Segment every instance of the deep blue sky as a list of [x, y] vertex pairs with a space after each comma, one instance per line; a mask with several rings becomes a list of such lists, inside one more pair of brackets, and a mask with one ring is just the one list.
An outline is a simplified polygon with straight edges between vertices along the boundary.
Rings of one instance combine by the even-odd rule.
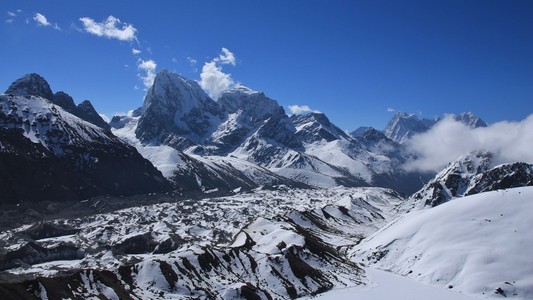
[[[362, 125], [370, 125], [382, 129], [392, 114], [388, 109], [416, 113], [430, 118], [436, 115], [472, 111], [487, 121], [520, 120], [533, 112], [533, 0], [499, 1], [481, 0], [411, 1], [103, 1], [5, 1], [0, 2], [0, 55], [1, 59], [0, 90], [5, 90], [12, 81], [26, 73], [37, 72], [46, 78], [54, 91], [63, 90], [72, 95], [77, 103], [89, 98], [99, 112], [111, 116], [140, 106], [145, 92], [137, 59], [153, 59], [157, 64], [157, 69], [166, 68], [198, 81], [203, 65], [219, 55], [224, 46], [236, 56], [236, 65], [220, 65], [223, 72], [231, 74], [232, 79], [253, 89], [262, 91], [288, 109], [288, 105], [305, 105], [325, 113], [342, 129], [352, 130]], [[111, 15], [136, 28], [136, 41], [123, 41], [96, 36], [85, 31], [80, 18], [88, 17], [100, 23]], [[36, 12], [44, 15], [51, 26], [39, 26], [34, 19]], [[140, 54], [132, 54], [132, 48], [142, 50]], [[190, 64], [189, 58], [196, 59], [196, 66]]]

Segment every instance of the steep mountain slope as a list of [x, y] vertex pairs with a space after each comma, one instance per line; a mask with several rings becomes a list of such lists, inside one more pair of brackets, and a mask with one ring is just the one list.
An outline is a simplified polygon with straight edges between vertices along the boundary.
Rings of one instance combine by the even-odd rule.
[[306, 185], [278, 175], [267, 169], [245, 160], [238, 159], [233, 156], [203, 156], [192, 153], [196, 147], [189, 153], [185, 153], [167, 145], [161, 145], [143, 144], [136, 136], [135, 132], [139, 121], [139, 117], [115, 116], [111, 122], [113, 133], [129, 144], [135, 146], [137, 150], [170, 180], [175, 183], [175, 189], [189, 191], [211, 191], [215, 190], [228, 192], [236, 189], [249, 190], [262, 186], [273, 186], [282, 184], [294, 187], [305, 187]]
[[96, 111], [90, 102], [91, 101], [86, 100], [76, 106], [73, 99], [67, 94], [61, 91], [54, 94], [53, 93], [48, 83], [44, 78], [37, 74], [31, 73], [20, 78], [13, 82], [6, 91], [5, 94], [28, 96], [27, 95], [39, 96], [44, 98], [61, 107], [66, 111], [88, 122], [105, 129], [110, 129], [110, 127], [100, 116]]
[[223, 114], [219, 107], [202, 89], [196, 81], [190, 80], [166, 70], [162, 70], [157, 75], [152, 86], [146, 94], [137, 127], [135, 132], [138, 139], [145, 144], [163, 144], [171, 146], [178, 150], [184, 150], [192, 146], [201, 145], [220, 122]]
[[[223, 187], [230, 190], [241, 187], [246, 188], [283, 183], [295, 187], [295, 182], [318, 187], [329, 187], [338, 185], [353, 186], [366, 186], [371, 185], [395, 188], [404, 193], [411, 193], [421, 187], [420, 174], [406, 173], [402, 168], [403, 159], [400, 152], [400, 145], [384, 137], [372, 136], [353, 138], [331, 123], [324, 114], [311, 114], [288, 117], [283, 108], [275, 100], [241, 85], [224, 92], [217, 101], [210, 99], [197, 83], [163, 69], [155, 78], [154, 84], [147, 94], [143, 106], [131, 117], [116, 117], [112, 123], [114, 133], [131, 142], [157, 166], [165, 166], [164, 176], [191, 188]], [[161, 147], [161, 153], [172, 153], [167, 146], [179, 151], [168, 156], [169, 162], [164, 162], [161, 155], [154, 155], [156, 147]], [[262, 175], [250, 177], [248, 169], [254, 169], [254, 173]], [[135, 130], [135, 138], [131, 138], [130, 130]]]
[[414, 194], [402, 205], [401, 210], [408, 211], [417, 208], [419, 209], [428, 206], [434, 207], [455, 198], [493, 190], [533, 185], [533, 166], [526, 163], [513, 163], [493, 166], [493, 155], [488, 152], [478, 151], [461, 157], [447, 166], [444, 170], [440, 172], [420, 190]]
[[85, 121], [69, 113], [41, 96], [11, 95], [0, 95], [0, 152], [2, 203], [16, 203], [22, 201], [81, 199], [102, 194], [127, 195], [163, 190], [169, 188], [168, 183], [155, 168], [132, 147], [123, 143], [110, 132]]
[[425, 118], [420, 119], [416, 114], [410, 114], [399, 112], [397, 112], [389, 122], [383, 131], [386, 136], [395, 142], [402, 143], [411, 137], [416, 134], [422, 133], [428, 130], [435, 124], [436, 120], [424, 119]]
[[361, 243], [352, 253], [354, 261], [375, 264], [376, 267], [409, 277], [417, 281], [447, 288], [469, 295], [481, 298], [500, 298], [531, 299], [533, 295], [533, 279], [531, 269], [532, 261], [528, 251], [533, 245], [529, 232], [533, 222], [531, 215], [533, 208], [533, 187], [522, 187], [482, 193], [458, 199], [427, 210], [412, 212], [397, 219]]

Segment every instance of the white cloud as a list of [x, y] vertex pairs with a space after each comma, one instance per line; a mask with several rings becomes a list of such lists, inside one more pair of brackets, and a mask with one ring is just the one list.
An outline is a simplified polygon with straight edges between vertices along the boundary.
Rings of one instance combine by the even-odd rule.
[[199, 83], [202, 88], [214, 99], [218, 99], [224, 90], [231, 88], [235, 84], [230, 74], [222, 72], [222, 68], [213, 61], [204, 64], [202, 71], [200, 75], [201, 79]]
[[173, 63], [177, 63], [178, 62], [177, 58], [173, 57], [172, 56], [171, 60]]
[[296, 115], [308, 113], [312, 112], [315, 113], [320, 113], [320, 111], [316, 110], [312, 110], [309, 106], [305, 105], [289, 105], [288, 107], [291, 113], [292, 114], [296, 114]]
[[197, 60], [191, 57], [187, 57], [188, 62], [192, 65], [190, 66], [193, 66], [197, 64]]
[[12, 19], [6, 19], [5, 22], [8, 23], [13, 23], [14, 20]]
[[391, 107], [387, 108], [387, 112], [394, 112], [397, 111], [393, 108], [389, 108]]
[[234, 54], [231, 52], [226, 48], [222, 48], [222, 53], [216, 58], [212, 61], [218, 62], [222, 64], [230, 64], [234, 66], [236, 65], [236, 60]]
[[37, 22], [39, 26], [50, 26], [52, 25], [43, 14], [38, 13], [37, 12], [33, 18], [33, 20]]
[[149, 60], [145, 60], [139, 59], [138, 62], [138, 69], [144, 71], [144, 74], [139, 74], [137, 75], [141, 78], [146, 89], [150, 88], [152, 85], [156, 76], [156, 69], [157, 65], [155, 61], [150, 59]]
[[[222, 65], [229, 64], [236, 66], [236, 59], [233, 53], [226, 48], [222, 48], [222, 53], [211, 61], [204, 63], [200, 77], [201, 79], [199, 83], [202, 88], [214, 99], [218, 99], [222, 92], [232, 87], [235, 83], [231, 77], [231, 74], [225, 73], [222, 70]], [[190, 57], [187, 58], [193, 67], [198, 62], [194, 59]]]
[[494, 153], [496, 164], [521, 161], [533, 164], [533, 152], [531, 148], [533, 144], [533, 114], [519, 122], [512, 122], [504, 121], [493, 124], [487, 127], [471, 128], [458, 121], [454, 120], [452, 116], [447, 116], [426, 133], [413, 136], [406, 144], [408, 150], [416, 156], [404, 165], [407, 170], [439, 171], [450, 162], [456, 160], [459, 156], [464, 155], [476, 150], [485, 150]]
[[140, 52], [142, 51], [134, 48], [132, 50], [132, 54], [135, 55], [142, 53]]
[[16, 15], [14, 12], [10, 11], [8, 11], [7, 14], [11, 17], [15, 17]]
[[[33, 18], [34, 21], [40, 26], [51, 26], [55, 29], [58, 30], [62, 29], [56, 24], [58, 23], [51, 24], [44, 15], [40, 13], [36, 13]], [[25, 22], [28, 23], [28, 22], [29, 21]]]
[[137, 39], [136, 34], [137, 30], [132, 24], [123, 23], [117, 18], [113, 16], [109, 16], [105, 21], [101, 22], [97, 22], [93, 19], [88, 17], [83, 17], [79, 19], [82, 23], [85, 31], [94, 35], [101, 37], [105, 37], [109, 39], [116, 39], [122, 41], [132, 41]]

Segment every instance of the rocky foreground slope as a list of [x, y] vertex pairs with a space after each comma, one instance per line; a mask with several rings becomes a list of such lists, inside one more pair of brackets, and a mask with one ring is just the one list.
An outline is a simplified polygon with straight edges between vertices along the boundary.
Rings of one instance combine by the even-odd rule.
[[321, 293], [334, 287], [365, 284], [364, 271], [356, 264], [346, 259], [343, 253], [370, 233], [375, 231], [391, 217], [391, 209], [401, 201], [401, 197], [393, 191], [384, 189], [357, 189], [291, 190], [284, 188], [277, 191], [259, 191], [227, 197], [159, 204], [126, 209], [106, 214], [34, 224], [6, 231], [0, 235], [2, 243], [0, 262], [1, 274], [0, 293], [7, 299], [20, 299], [37, 297], [81, 299], [103, 295], [109, 298], [120, 297], [124, 299], [195, 299], [199, 298], [216, 299], [244, 298], [249, 299], [286, 299]]

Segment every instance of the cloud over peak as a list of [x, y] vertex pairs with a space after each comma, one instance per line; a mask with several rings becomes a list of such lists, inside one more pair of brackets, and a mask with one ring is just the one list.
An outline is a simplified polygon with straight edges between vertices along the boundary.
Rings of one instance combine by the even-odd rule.
[[455, 160], [460, 156], [478, 150], [485, 150], [494, 154], [496, 163], [522, 162], [533, 163], [533, 152], [530, 148], [533, 144], [533, 114], [519, 122], [502, 121], [492, 124], [487, 127], [472, 128], [456, 120], [451, 115], [446, 117], [425, 133], [413, 136], [406, 144], [408, 151], [415, 156], [403, 166], [408, 170], [437, 171], [443, 168], [450, 162]]
[[300, 114], [311, 113], [311, 112], [316, 113], [320, 113], [320, 111], [314, 110], [312, 110], [309, 106], [305, 105], [289, 105], [288, 107], [292, 115], [293, 114], [298, 115]]
[[[222, 65], [229, 64], [235, 66], [236, 64], [236, 59], [233, 53], [226, 48], [222, 48], [221, 52], [218, 57], [209, 62], [206, 62], [202, 68], [202, 71], [200, 75], [201, 80], [199, 82], [200, 86], [214, 99], [218, 99], [222, 93], [224, 91], [232, 87], [235, 83], [231, 77], [231, 74], [225, 73], [222, 70]], [[188, 59], [191, 64], [196, 64], [196, 60], [192, 59]]]
[[116, 39], [122, 41], [133, 41], [137, 39], [136, 35], [137, 29], [131, 24], [123, 23], [117, 18], [113, 16], [109, 16], [107, 19], [102, 22], [97, 22], [93, 19], [88, 17], [83, 17], [79, 19], [82, 22], [84, 30], [89, 33], [101, 37], [105, 37], [109, 39]]
[[218, 62], [222, 64], [230, 64], [234, 66], [236, 65], [236, 59], [233, 53], [228, 50], [228, 49], [223, 47], [221, 51], [223, 51], [222, 52], [219, 56], [212, 61], [217, 62]]
[[145, 87], [147, 89], [151, 87], [155, 79], [156, 75], [156, 69], [157, 65], [155, 61], [150, 59], [149, 60], [145, 60], [139, 59], [138, 62], [138, 69], [144, 71], [145, 74], [138, 74], [138, 75], [142, 80]]

